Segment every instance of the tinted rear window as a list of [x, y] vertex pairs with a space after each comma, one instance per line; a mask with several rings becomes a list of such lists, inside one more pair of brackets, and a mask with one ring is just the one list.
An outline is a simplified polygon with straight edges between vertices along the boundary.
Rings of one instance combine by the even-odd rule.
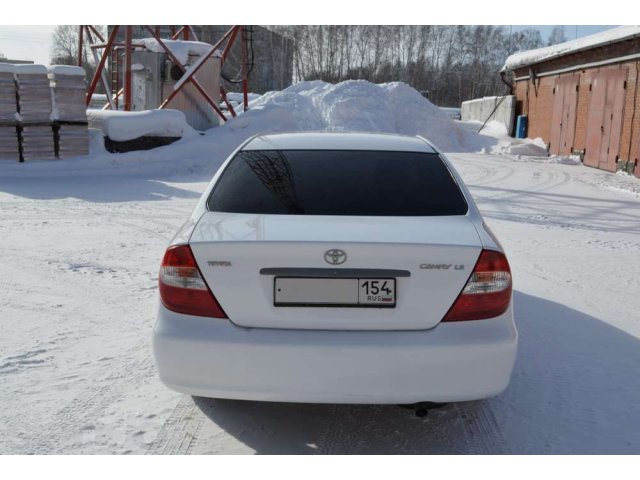
[[377, 216], [425, 216], [464, 215], [467, 211], [466, 201], [446, 166], [437, 154], [408, 152], [295, 150], [272, 150], [266, 151], [241, 151], [231, 160], [210, 195], [208, 205], [211, 211], [235, 213]]

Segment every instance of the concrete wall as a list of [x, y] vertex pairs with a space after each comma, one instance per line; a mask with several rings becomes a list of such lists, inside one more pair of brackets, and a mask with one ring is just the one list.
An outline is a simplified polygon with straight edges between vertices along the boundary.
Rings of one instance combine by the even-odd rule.
[[[512, 133], [514, 129], [516, 97], [513, 95], [509, 95], [503, 100], [503, 96], [497, 97], [486, 97], [463, 102], [461, 106], [461, 118], [463, 121], [474, 120], [484, 122], [488, 119], [498, 121], [506, 126], [507, 132]], [[496, 106], [502, 99], [502, 101], [494, 113], [492, 113]]]

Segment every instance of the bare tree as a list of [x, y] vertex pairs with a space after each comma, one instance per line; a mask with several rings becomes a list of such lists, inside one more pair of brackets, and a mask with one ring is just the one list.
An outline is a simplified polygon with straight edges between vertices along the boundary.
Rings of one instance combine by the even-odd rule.
[[[52, 35], [51, 60], [51, 64], [68, 65], [78, 65], [79, 25], [57, 25]], [[87, 73], [87, 78], [90, 79], [97, 68], [90, 50], [89, 43], [85, 35], [83, 49], [83, 67]], [[105, 26], [97, 25], [92, 26], [103, 35], [106, 31]], [[98, 91], [102, 92], [102, 85], [98, 84]], [[97, 37], [92, 40], [98, 41]]]
[[567, 41], [564, 26], [554, 26], [550, 34], [547, 45], [549, 46], [565, 42]]
[[51, 64], [59, 64], [76, 65], [78, 61], [78, 50], [79, 26], [75, 25], [57, 25], [52, 35], [51, 60]]

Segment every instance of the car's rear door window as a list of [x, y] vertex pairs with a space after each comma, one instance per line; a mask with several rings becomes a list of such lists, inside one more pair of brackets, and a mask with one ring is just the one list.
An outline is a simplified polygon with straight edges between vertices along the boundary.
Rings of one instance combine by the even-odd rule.
[[262, 151], [240, 151], [227, 166], [208, 199], [208, 206], [211, 211], [235, 213], [374, 216], [427, 216], [464, 215], [469, 208], [455, 180], [438, 154], [410, 152], [327, 150], [260, 150]]

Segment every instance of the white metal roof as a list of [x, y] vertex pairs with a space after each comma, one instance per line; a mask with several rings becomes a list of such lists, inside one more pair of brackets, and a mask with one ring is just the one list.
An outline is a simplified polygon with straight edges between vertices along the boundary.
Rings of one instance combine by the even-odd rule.
[[537, 49], [518, 52], [508, 57], [501, 71], [511, 71], [521, 67], [537, 63], [591, 48], [621, 41], [640, 36], [640, 26], [636, 25], [628, 25], [615, 28], [552, 46]]
[[323, 132], [299, 132], [295, 133], [266, 134], [257, 136], [244, 146], [242, 150], [362, 150], [385, 151], [402, 151], [436, 153], [435, 149], [429, 144], [420, 138], [413, 136], [405, 136], [393, 134], [373, 133], [345, 133]]

